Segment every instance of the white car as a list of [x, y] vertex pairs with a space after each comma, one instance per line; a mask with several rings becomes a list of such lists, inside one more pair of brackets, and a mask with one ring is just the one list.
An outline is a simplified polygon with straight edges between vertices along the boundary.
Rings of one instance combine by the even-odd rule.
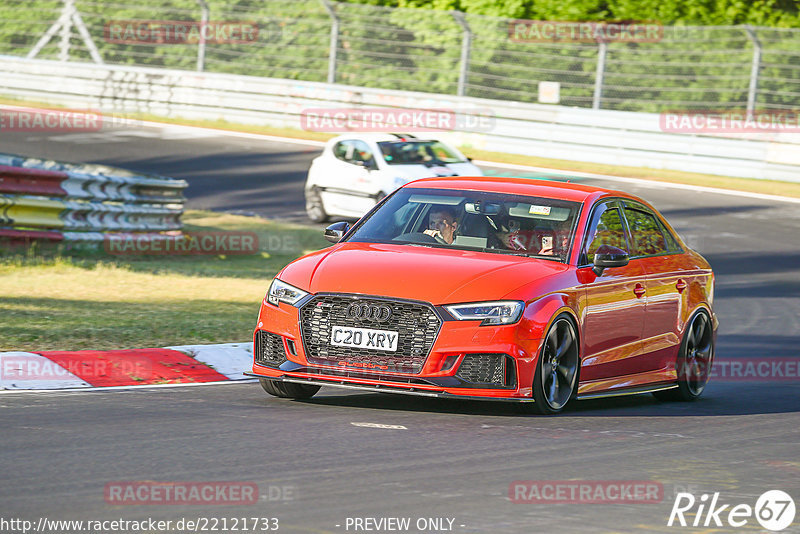
[[323, 222], [332, 217], [357, 218], [361, 217], [386, 196], [401, 186], [416, 179], [439, 176], [481, 176], [483, 172], [458, 150], [438, 140], [418, 138], [407, 134], [370, 134], [359, 133], [338, 136], [327, 143], [321, 155], [313, 160], [305, 186], [306, 212], [313, 222]]

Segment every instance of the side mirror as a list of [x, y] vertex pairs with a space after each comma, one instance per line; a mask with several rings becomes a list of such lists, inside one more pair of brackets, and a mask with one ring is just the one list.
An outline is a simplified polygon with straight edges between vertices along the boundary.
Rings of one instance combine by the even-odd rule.
[[338, 243], [347, 232], [350, 228], [349, 224], [343, 221], [329, 225], [324, 231], [324, 236], [329, 242], [334, 243]]
[[599, 248], [594, 257], [594, 266], [592, 270], [597, 276], [601, 276], [606, 268], [621, 267], [626, 266], [629, 262], [630, 258], [628, 253], [616, 247], [606, 245]]

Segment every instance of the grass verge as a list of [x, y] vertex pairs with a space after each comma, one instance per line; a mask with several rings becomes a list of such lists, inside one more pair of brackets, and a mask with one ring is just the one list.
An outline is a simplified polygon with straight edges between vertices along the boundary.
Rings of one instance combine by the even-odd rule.
[[272, 278], [286, 264], [305, 252], [329, 245], [318, 229], [278, 223], [266, 219], [189, 210], [184, 217], [186, 232], [253, 232], [258, 236], [259, 250], [253, 255], [165, 256], [111, 256], [99, 250], [78, 247], [67, 250], [66, 246], [4, 250], [0, 256], [0, 351], [17, 350], [21, 351], [137, 348], [246, 341], [251, 338], [259, 306]]
[[[486, 151], [462, 145], [460, 149], [468, 156], [479, 160], [547, 168], [564, 171], [577, 171], [674, 183], [695, 185], [740, 191], [800, 198], [800, 183], [729, 177], [672, 170], [666, 170], [582, 162]], [[129, 119], [176, 124], [309, 140], [325, 141], [335, 136], [334, 134], [307, 131], [290, 128], [238, 124], [220, 120], [196, 120], [180, 118], [168, 118], [146, 114], [126, 114]], [[45, 103], [4, 98], [0, 98], [0, 104], [39, 107], [64, 107]]]

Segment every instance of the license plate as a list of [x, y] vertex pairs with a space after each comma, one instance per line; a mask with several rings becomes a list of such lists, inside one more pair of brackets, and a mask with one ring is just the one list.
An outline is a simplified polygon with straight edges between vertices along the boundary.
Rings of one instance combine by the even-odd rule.
[[371, 349], [387, 351], [397, 351], [399, 333], [396, 331], [391, 331], [341, 326], [332, 326], [330, 345], [358, 348]]

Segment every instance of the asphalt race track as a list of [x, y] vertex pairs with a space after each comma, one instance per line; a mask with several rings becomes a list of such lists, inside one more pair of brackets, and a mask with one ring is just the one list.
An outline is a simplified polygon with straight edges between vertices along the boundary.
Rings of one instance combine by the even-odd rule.
[[[0, 517], [30, 519], [148, 519], [276, 517], [283, 532], [355, 532], [353, 518], [420, 518], [452, 518], [452, 532], [489, 533], [576, 532], [718, 532], [762, 530], [752, 516], [743, 528], [666, 526], [677, 493], [719, 494], [719, 504], [754, 506], [759, 495], [774, 488], [788, 492], [800, 505], [800, 378], [796, 377], [800, 326], [800, 208], [799, 204], [646, 185], [580, 180], [633, 192], [654, 203], [692, 246], [707, 257], [717, 273], [716, 309], [721, 323], [716, 358], [718, 367], [733, 361], [770, 363], [768, 375], [745, 381], [717, 376], [697, 403], [664, 405], [648, 395], [573, 403], [563, 415], [553, 418], [524, 415], [513, 406], [484, 402], [441, 401], [324, 389], [311, 401], [287, 401], [268, 397], [256, 383], [211, 386], [72, 393], [16, 393], [0, 395]], [[316, 147], [174, 129], [138, 128], [103, 134], [0, 134], [0, 151], [70, 161], [100, 162], [188, 179], [189, 207], [231, 211], [303, 221], [302, 183]], [[259, 503], [245, 506], [148, 505], [110, 505], [104, 499], [104, 486], [113, 481], [248, 481], [259, 485]], [[650, 504], [535, 504], [510, 502], [508, 487], [517, 480], [620, 480], [655, 481], [663, 486], [661, 502]], [[793, 379], [770, 364], [782, 359], [794, 359]], [[786, 532], [800, 532], [799, 517]], [[685, 517], [693, 522], [696, 506]]]

